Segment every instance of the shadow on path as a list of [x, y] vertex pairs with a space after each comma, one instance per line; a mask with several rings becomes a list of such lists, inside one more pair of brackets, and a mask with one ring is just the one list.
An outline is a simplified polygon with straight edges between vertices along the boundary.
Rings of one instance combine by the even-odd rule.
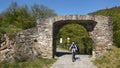
[[73, 53], [69, 52], [56, 52], [56, 56], [59, 57], [60, 57], [67, 54], [67, 55], [71, 55]]
[[[56, 56], [59, 57], [63, 56], [64, 55], [72, 55], [72, 52], [62, 52], [58, 51], [60, 52], [56, 52]], [[76, 55], [88, 55], [88, 54], [76, 53]], [[76, 58], [77, 60], [77, 57]]]

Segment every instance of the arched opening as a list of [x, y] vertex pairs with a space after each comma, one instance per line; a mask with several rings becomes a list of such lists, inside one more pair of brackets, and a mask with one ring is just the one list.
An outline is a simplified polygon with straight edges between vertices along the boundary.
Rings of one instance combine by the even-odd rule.
[[[78, 25], [79, 23], [79, 27], [82, 27], [80, 28], [84, 30], [85, 29], [87, 34], [86, 37], [88, 34], [88, 37], [84, 38], [78, 38], [81, 40], [76, 42], [77, 44], [78, 42], [78, 47], [82, 49], [79, 51], [81, 54], [86, 54], [87, 53], [88, 54], [87, 48], [88, 50], [87, 46], [88, 47], [87, 45], [89, 45], [89, 43], [89, 42], [87, 43], [85, 42], [87, 41], [93, 42], [92, 37], [91, 39], [90, 32], [92, 32], [94, 30], [94, 26], [95, 27], [97, 22], [96, 22], [92, 20], [62, 20], [60, 21], [54, 22], [53, 25], [53, 59], [54, 57], [57, 53], [56, 51], [57, 43], [56, 44], [57, 40], [56, 42], [57, 38], [58, 40], [57, 36], [61, 28], [67, 25], [68, 24], [77, 24]], [[94, 48], [93, 44], [90, 44], [90, 48], [91, 46], [92, 48], [91, 49], [93, 49]], [[83, 45], [79, 44], [80, 42], [80, 41], [85, 41], [84, 42], [84, 43], [81, 44]], [[79, 28], [76, 30], [81, 30]], [[75, 40], [70, 40], [73, 41], [77, 41]], [[91, 50], [90, 54], [92, 51], [93, 50]], [[82, 45], [83, 47], [84, 48], [81, 47]]]
[[[64, 25], [68, 24], [75, 23], [79, 24], [84, 27], [89, 35], [89, 36], [92, 40], [93, 42], [94, 40], [93, 48], [92, 57], [96, 58], [98, 56], [102, 55], [101, 51], [102, 52], [103, 52], [107, 50], [108, 49], [110, 49], [113, 43], [112, 40], [113, 40], [112, 37], [113, 36], [112, 31], [112, 19], [109, 17], [102, 16], [90, 15], [67, 15], [63, 16], [58, 16], [45, 19], [41, 20], [42, 19], [37, 19], [37, 33], [36, 38], [38, 42], [37, 43], [39, 44], [36, 44], [41, 46], [39, 47], [44, 47], [44, 49], [39, 52], [42, 52], [42, 55], [48, 58], [54, 57], [56, 54], [56, 36], [58, 32]], [[102, 46], [101, 44], [102, 42]]]

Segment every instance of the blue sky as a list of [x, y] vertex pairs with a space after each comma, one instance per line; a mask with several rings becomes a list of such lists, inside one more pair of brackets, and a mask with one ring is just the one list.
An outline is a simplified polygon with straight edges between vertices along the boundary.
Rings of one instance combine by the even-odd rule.
[[22, 5], [27, 4], [29, 6], [33, 5], [35, 3], [39, 4], [43, 4], [48, 7], [52, 9], [59, 15], [75, 14], [79, 14], [83, 15], [88, 13], [93, 12], [97, 10], [108, 8], [110, 8], [116, 6], [120, 6], [120, 0], [0, 0], [0, 12], [4, 11], [11, 3], [12, 2], [16, 2], [19, 4], [17, 5]]

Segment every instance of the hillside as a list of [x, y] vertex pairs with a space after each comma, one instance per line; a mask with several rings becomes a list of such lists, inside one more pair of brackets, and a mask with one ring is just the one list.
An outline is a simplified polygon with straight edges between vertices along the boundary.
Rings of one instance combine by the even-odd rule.
[[115, 7], [111, 8], [108, 9], [108, 8], [101, 10], [95, 11], [97, 12], [89, 13], [89, 15], [101, 15], [108, 16], [112, 17], [113, 23], [113, 41], [115, 46], [120, 47], [120, 5], [119, 7]]

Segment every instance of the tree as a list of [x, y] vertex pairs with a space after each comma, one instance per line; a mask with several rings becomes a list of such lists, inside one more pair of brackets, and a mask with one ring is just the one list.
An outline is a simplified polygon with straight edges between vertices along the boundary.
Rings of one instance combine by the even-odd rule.
[[32, 15], [35, 19], [40, 18], [45, 18], [53, 16], [56, 16], [58, 14], [55, 14], [53, 10], [48, 8], [49, 7], [47, 7], [43, 5], [34, 4], [31, 8], [32, 12]]
[[68, 24], [64, 26], [59, 30], [59, 31], [57, 35], [57, 42], [56, 40], [58, 46], [59, 44], [59, 40], [61, 36], [63, 38], [63, 42], [62, 45], [63, 43], [62, 47], [66, 49], [67, 49], [67, 37], [71, 38], [70, 39], [70, 43], [68, 44], [71, 44], [73, 40], [75, 43], [76, 43], [79, 50], [78, 52], [83, 53], [91, 54], [92, 52], [92, 43], [93, 43], [91, 39], [90, 39], [86, 29], [82, 26], [79, 24]]
[[[4, 32], [11, 33], [9, 34], [14, 33], [15, 35], [15, 32], [19, 32], [18, 31], [26, 29], [35, 27], [36, 22], [36, 18], [44, 18], [54, 16], [56, 15], [53, 10], [43, 5], [34, 4], [33, 6], [29, 6], [25, 5], [20, 6], [16, 3], [18, 2], [12, 2], [8, 8], [6, 10], [1, 13], [0, 14], [0, 27], [1, 25], [0, 29], [0, 33]], [[15, 31], [13, 30], [16, 29]]]

